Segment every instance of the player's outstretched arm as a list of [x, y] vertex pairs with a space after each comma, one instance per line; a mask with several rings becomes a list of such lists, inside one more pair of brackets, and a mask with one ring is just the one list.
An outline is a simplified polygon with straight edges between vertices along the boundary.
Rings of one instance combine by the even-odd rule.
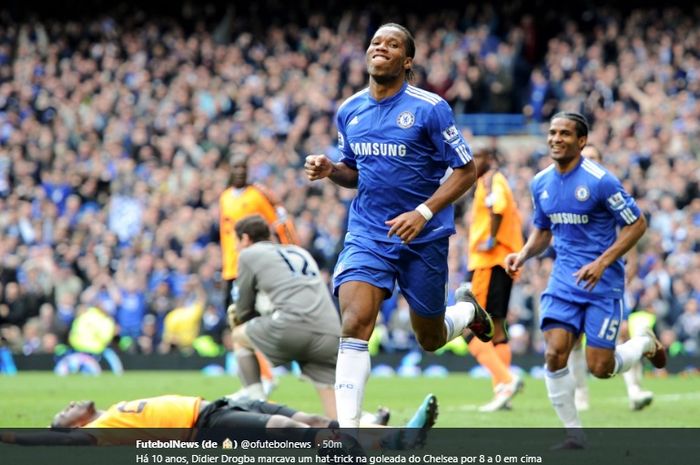
[[552, 235], [551, 230], [545, 230], [534, 227], [524, 246], [520, 252], [507, 255], [505, 259], [505, 269], [511, 277], [515, 276], [519, 270], [528, 259], [541, 253], [547, 248], [551, 241]]
[[640, 216], [634, 223], [622, 227], [615, 242], [594, 261], [585, 265], [578, 270], [574, 275], [577, 286], [582, 280], [584, 283], [584, 288], [589, 291], [593, 289], [601, 278], [605, 270], [609, 266], [626, 253], [629, 249], [633, 247], [642, 236], [646, 230], [647, 225], [644, 216]]
[[310, 155], [305, 158], [304, 171], [310, 181], [318, 180], [328, 177], [335, 183], [343, 187], [350, 188], [356, 188], [358, 183], [358, 171], [341, 162], [334, 163], [324, 155]]

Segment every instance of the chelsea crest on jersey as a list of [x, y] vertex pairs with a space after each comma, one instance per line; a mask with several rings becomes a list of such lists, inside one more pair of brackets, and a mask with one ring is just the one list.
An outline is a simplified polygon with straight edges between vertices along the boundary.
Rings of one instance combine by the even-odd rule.
[[[397, 238], [386, 238], [389, 228], [384, 222], [414, 208], [429, 198], [437, 189], [448, 168], [460, 168], [472, 160], [471, 149], [456, 126], [451, 108], [440, 96], [406, 84], [396, 95], [380, 101], [373, 99], [368, 89], [358, 92], [343, 103], [337, 112], [338, 147], [342, 154], [341, 162], [358, 171], [358, 193], [351, 206], [348, 230], [355, 234], [385, 241], [401, 241]], [[422, 242], [453, 234], [454, 228], [452, 207], [447, 207], [434, 216], [414, 242]]]

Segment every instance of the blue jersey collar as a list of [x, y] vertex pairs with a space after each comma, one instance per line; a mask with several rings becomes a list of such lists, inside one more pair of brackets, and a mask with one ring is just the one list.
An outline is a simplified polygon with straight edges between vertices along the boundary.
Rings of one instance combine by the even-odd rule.
[[572, 175], [578, 171], [585, 158], [585, 157], [581, 156], [579, 161], [575, 167], [571, 170], [568, 172], [562, 174], [562, 173], [558, 171], [555, 166], [554, 171], [558, 177], [562, 178], [566, 178]]
[[381, 100], [377, 100], [371, 95], [371, 91], [367, 93], [369, 101], [374, 104], [380, 105], [384, 105], [389, 104], [399, 99], [404, 93], [408, 86], [408, 81], [405, 81], [401, 88], [400, 88], [398, 92], [390, 97]]

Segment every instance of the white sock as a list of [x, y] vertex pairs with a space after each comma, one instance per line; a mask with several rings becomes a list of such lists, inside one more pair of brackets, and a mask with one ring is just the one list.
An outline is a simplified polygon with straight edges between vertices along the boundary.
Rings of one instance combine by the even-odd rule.
[[631, 368], [633, 364], [641, 359], [644, 353], [652, 351], [655, 349], [655, 341], [646, 335], [641, 335], [639, 336], [635, 336], [624, 343], [616, 346], [614, 355], [615, 359], [615, 365], [613, 374], [622, 373], [627, 371]]
[[475, 308], [473, 304], [469, 302], [457, 302], [456, 304], [446, 308], [444, 319], [446, 330], [446, 341], [450, 341], [458, 336], [460, 336], [465, 328], [471, 323], [474, 318], [475, 312]]
[[254, 350], [246, 347], [237, 347], [234, 353], [237, 361], [238, 371], [238, 375], [243, 386], [248, 386], [261, 381], [261, 376], [259, 363], [255, 354]]
[[568, 366], [575, 381], [576, 389], [587, 389], [587, 379], [588, 371], [584, 348], [580, 345], [574, 348], [571, 352], [568, 359]]
[[641, 360], [633, 363], [630, 369], [622, 374], [624, 380], [627, 388], [628, 396], [630, 398], [638, 394], [641, 390], [641, 381], [643, 370]]
[[360, 339], [350, 338], [340, 338], [340, 342], [336, 370], [335, 392], [338, 421], [341, 428], [358, 428], [360, 422], [365, 386], [370, 373], [371, 364], [368, 349], [368, 342]]
[[248, 395], [252, 400], [266, 400], [267, 398], [264, 391], [262, 383], [258, 382], [247, 386], [245, 388]]
[[554, 372], [545, 371], [545, 382], [549, 398], [558, 416], [566, 428], [581, 428], [582, 425], [577, 412], [574, 399], [575, 386], [575, 382], [570, 372], [568, 366]]

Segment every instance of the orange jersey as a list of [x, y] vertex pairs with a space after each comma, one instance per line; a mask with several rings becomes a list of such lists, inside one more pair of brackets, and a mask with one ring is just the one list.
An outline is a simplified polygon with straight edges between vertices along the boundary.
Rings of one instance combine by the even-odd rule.
[[[511, 190], [506, 178], [499, 172], [495, 172], [490, 181], [490, 190], [483, 175], [478, 180], [471, 212], [469, 235], [469, 260], [468, 269], [473, 270], [479, 268], [488, 268], [498, 265], [503, 266], [507, 254], [518, 251], [523, 247], [522, 226], [522, 221]], [[488, 239], [491, 233], [491, 212], [502, 215], [502, 220], [496, 236], [497, 243], [494, 248], [486, 252], [478, 251], [477, 246]], [[490, 205], [487, 205], [487, 197]]]
[[274, 205], [270, 199], [270, 195], [265, 192], [261, 186], [249, 185], [241, 189], [231, 187], [226, 189], [219, 198], [220, 216], [220, 239], [222, 255], [222, 277], [226, 280], [231, 280], [237, 278], [237, 268], [239, 251], [237, 249], [237, 240], [235, 232], [235, 224], [244, 217], [254, 214], [260, 214], [269, 224], [281, 243], [297, 243], [295, 230], [292, 223], [286, 218], [280, 218]]
[[98, 418], [92, 422], [85, 425], [84, 428], [92, 428], [127, 429], [124, 433], [108, 431], [104, 434], [96, 433], [98, 444], [118, 444], [127, 443], [131, 440], [138, 437], [143, 438], [145, 432], [133, 431], [130, 435], [128, 430], [134, 430], [148, 428], [170, 428], [177, 429], [170, 432], [171, 438], [184, 440], [188, 438], [199, 416], [201, 401], [201, 397], [194, 397], [174, 395], [167, 395], [150, 398], [120, 402], [111, 406]]

